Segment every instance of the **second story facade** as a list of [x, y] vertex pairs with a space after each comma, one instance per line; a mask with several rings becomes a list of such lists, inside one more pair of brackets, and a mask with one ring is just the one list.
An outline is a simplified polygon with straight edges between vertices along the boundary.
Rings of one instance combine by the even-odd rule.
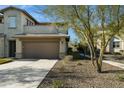
[[67, 32], [65, 30], [61, 29], [63, 24], [59, 23], [58, 22], [59, 26], [59, 28], [58, 30], [58, 26], [54, 25], [51, 23], [40, 23], [35, 20], [31, 15], [24, 10], [18, 8], [12, 7], [7, 7], [9, 8], [2, 9], [0, 12], [1, 13], [0, 16], [0, 33], [1, 33], [5, 34], [8, 38], [12, 38], [14, 35], [19, 34], [61, 34], [59, 33], [63, 34], [67, 34]]

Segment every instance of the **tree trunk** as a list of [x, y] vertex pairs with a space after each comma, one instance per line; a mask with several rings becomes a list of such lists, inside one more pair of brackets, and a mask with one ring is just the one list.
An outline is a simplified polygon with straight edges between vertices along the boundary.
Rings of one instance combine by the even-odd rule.
[[95, 53], [95, 52], [91, 46], [89, 46], [90, 52], [91, 61], [93, 65], [94, 67], [95, 65], [94, 61]]
[[97, 66], [97, 72], [100, 73], [102, 72], [102, 56], [101, 56], [96, 60]]
[[103, 48], [101, 49], [99, 58], [96, 60], [97, 66], [97, 72], [101, 73], [102, 71], [102, 63], [104, 52], [105, 47], [101, 47]]
[[88, 46], [90, 50], [90, 55], [92, 64], [95, 66], [94, 61], [94, 56], [95, 50], [94, 52], [93, 42], [92, 44], [90, 40], [85, 33], [83, 33], [83, 35], [85, 38], [87, 42]]

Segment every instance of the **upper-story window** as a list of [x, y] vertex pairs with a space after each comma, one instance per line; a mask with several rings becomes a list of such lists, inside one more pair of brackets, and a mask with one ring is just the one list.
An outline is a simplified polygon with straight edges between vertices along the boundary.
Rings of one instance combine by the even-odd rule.
[[29, 19], [26, 19], [26, 25], [28, 26], [32, 26], [33, 25], [33, 21], [32, 23]]
[[16, 28], [16, 17], [9, 17], [8, 20], [8, 27], [11, 28]]

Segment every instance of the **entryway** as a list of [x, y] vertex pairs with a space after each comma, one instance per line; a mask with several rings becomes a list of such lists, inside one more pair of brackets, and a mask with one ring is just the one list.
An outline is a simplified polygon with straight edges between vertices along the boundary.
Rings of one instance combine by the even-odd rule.
[[9, 43], [9, 57], [15, 57], [16, 47], [16, 41], [14, 40], [10, 40]]

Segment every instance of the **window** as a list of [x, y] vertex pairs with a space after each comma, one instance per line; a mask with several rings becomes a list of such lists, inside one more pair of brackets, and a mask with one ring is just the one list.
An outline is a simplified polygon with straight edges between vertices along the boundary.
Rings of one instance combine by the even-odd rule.
[[32, 26], [34, 24], [28, 19], [26, 19], [26, 25], [28, 26]]
[[113, 48], [119, 48], [120, 46], [120, 42], [118, 41], [114, 42], [113, 43]]
[[8, 20], [8, 27], [11, 28], [16, 28], [16, 17], [9, 17]]

